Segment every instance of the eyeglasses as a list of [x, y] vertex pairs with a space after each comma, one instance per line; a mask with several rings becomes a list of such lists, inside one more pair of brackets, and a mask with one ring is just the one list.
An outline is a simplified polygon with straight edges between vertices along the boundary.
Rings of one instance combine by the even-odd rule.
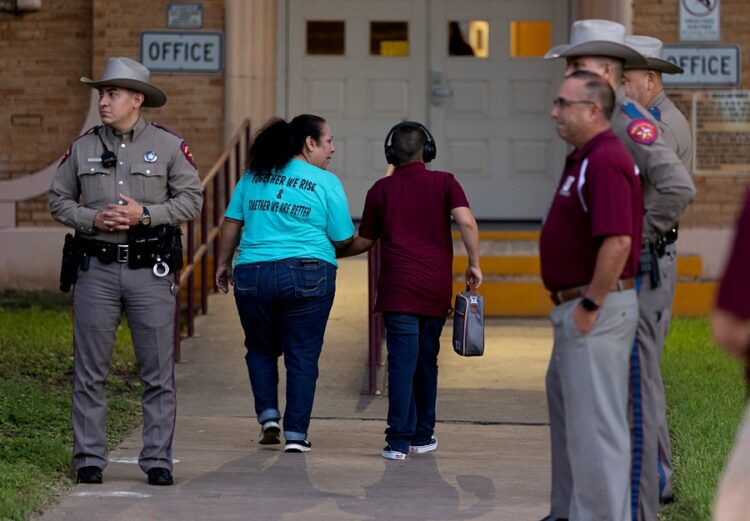
[[553, 100], [553, 107], [560, 109], [564, 109], [576, 104], [588, 104], [592, 105], [596, 102], [589, 100], [570, 100], [562, 97], [558, 97]]

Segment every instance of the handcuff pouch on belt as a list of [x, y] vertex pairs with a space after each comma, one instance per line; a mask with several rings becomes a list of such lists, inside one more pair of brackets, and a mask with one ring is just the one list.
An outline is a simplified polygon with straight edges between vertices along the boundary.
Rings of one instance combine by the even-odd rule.
[[131, 227], [128, 231], [128, 265], [131, 269], [152, 268], [155, 275], [161, 276], [178, 271], [183, 266], [181, 231], [180, 226], [166, 225], [152, 227], [140, 226]]

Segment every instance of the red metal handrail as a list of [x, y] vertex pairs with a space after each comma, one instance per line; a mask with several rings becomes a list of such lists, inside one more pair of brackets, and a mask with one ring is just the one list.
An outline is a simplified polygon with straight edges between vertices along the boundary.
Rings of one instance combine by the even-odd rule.
[[[384, 366], [382, 352], [385, 336], [385, 331], [382, 313], [375, 313], [374, 309], [377, 296], [377, 283], [381, 267], [381, 253], [380, 244], [377, 240], [368, 253], [368, 378], [368, 384], [367, 395], [378, 395], [382, 393], [378, 380], [378, 369]], [[384, 177], [392, 176], [394, 169], [393, 165], [388, 165]]]
[[[199, 291], [200, 295], [200, 313], [207, 314], [209, 292], [216, 292], [215, 279], [216, 264], [215, 257], [218, 247], [219, 234], [223, 219], [223, 212], [229, 201], [233, 189], [243, 170], [242, 158], [248, 149], [251, 137], [251, 124], [247, 118], [230, 139], [222, 153], [202, 181], [204, 201], [199, 218], [187, 223], [187, 248], [186, 255], [189, 262], [175, 276], [175, 283], [177, 290], [175, 297], [174, 336], [174, 351], [175, 361], [180, 361], [181, 321], [181, 312], [184, 306], [186, 310], [187, 336], [191, 338], [194, 334], [195, 302], [195, 267], [200, 263]], [[208, 277], [208, 261], [209, 253], [214, 256], [210, 281]], [[186, 288], [187, 298], [183, 300], [181, 288]], [[196, 220], [201, 234], [196, 238]], [[209, 226], [209, 201], [212, 208]]]
[[383, 366], [382, 353], [382, 349], [384, 337], [384, 326], [382, 313], [375, 313], [374, 310], [377, 294], [377, 282], [380, 270], [380, 244], [377, 240], [368, 253], [368, 318], [368, 385], [367, 394], [372, 395], [378, 395], [382, 394], [378, 379], [378, 369]]

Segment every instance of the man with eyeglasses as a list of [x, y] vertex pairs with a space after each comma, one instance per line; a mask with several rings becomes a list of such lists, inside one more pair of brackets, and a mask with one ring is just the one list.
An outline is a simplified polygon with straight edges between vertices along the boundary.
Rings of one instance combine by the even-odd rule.
[[613, 90], [605, 79], [591, 72], [576, 71], [562, 82], [551, 113], [558, 135], [576, 149], [567, 156], [564, 171], [542, 230], [539, 243], [542, 279], [556, 305], [550, 315], [554, 331], [554, 343], [546, 379], [549, 406], [553, 469], [553, 490], [557, 484], [555, 470], [565, 467], [570, 501], [565, 516], [575, 520], [628, 521], [629, 514], [630, 437], [628, 423], [628, 362], [638, 320], [638, 307], [634, 279], [637, 273], [642, 229], [643, 201], [638, 170], [624, 146], [612, 131], [610, 121], [615, 102]]
[[[627, 97], [622, 86], [623, 67], [647, 67], [647, 59], [625, 43], [625, 28], [620, 23], [604, 20], [579, 20], [572, 24], [569, 43], [555, 46], [546, 53], [546, 59], [564, 58], [567, 62], [566, 77], [577, 71], [588, 71], [602, 76], [615, 91], [616, 105], [611, 122], [613, 132], [623, 143], [638, 167], [642, 181], [644, 205], [640, 275], [636, 278], [639, 304], [639, 324], [630, 359], [629, 405], [631, 427], [632, 461], [630, 508], [633, 521], [656, 521], [659, 505], [659, 496], [656, 401], [654, 397], [655, 382], [660, 379], [660, 325], [672, 302], [659, 277], [658, 257], [685, 209], [694, 197], [695, 187], [687, 170], [673, 150], [666, 145], [651, 114], [639, 104]], [[567, 461], [557, 461], [553, 455], [552, 473], [551, 510], [547, 520], [561, 521], [570, 518], [572, 496], [571, 491], [575, 486]], [[548, 400], [551, 410], [560, 399], [548, 390]], [[610, 463], [600, 458], [599, 463], [604, 473], [610, 471]], [[561, 441], [552, 436], [553, 454]]]

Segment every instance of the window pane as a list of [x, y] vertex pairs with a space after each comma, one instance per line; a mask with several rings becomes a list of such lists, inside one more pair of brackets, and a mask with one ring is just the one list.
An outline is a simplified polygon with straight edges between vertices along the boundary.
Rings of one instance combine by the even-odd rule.
[[519, 58], [542, 57], [551, 46], [551, 39], [552, 25], [550, 21], [512, 21], [510, 24], [510, 52], [512, 58]]
[[307, 55], [343, 55], [345, 52], [345, 25], [344, 21], [307, 21]]
[[489, 21], [475, 20], [473, 21], [452, 21], [448, 22], [448, 56], [472, 56], [478, 58], [487, 58], [489, 55]]
[[408, 42], [408, 22], [370, 22], [370, 54], [376, 56], [409, 56]]

